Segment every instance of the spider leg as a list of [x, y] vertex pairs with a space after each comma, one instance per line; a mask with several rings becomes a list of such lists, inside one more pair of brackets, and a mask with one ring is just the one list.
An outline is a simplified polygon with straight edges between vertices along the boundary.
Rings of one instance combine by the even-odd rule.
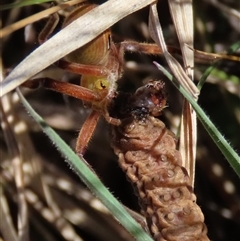
[[[137, 52], [146, 54], [151, 55], [162, 55], [163, 53], [159, 46], [157, 44], [147, 43], [141, 43], [134, 41], [124, 41], [120, 43], [120, 48], [119, 46], [120, 52], [120, 53], [124, 53], [125, 51], [130, 52]], [[168, 46], [168, 51], [172, 53], [181, 54], [181, 50], [179, 48], [172, 46]]]
[[46, 24], [38, 36], [38, 40], [39, 44], [42, 44], [49, 39], [50, 36], [53, 32], [57, 25], [59, 21], [59, 15], [56, 13], [55, 13], [51, 15], [50, 16]]
[[94, 111], [92, 111], [84, 123], [80, 131], [77, 139], [76, 148], [76, 152], [79, 156], [83, 156], [85, 152], [89, 142], [93, 134], [98, 122], [101, 115], [101, 113]]
[[49, 78], [42, 78], [40, 79], [28, 80], [21, 86], [31, 88], [36, 88], [42, 86], [48, 89], [53, 90], [57, 92], [77, 98], [82, 100], [91, 102], [96, 101], [100, 101], [101, 97], [97, 94], [91, 90], [81, 86], [69, 83], [56, 80]]
[[65, 60], [60, 60], [54, 64], [56, 65], [56, 66], [69, 72], [78, 74], [82, 75], [86, 75], [99, 77], [106, 76], [109, 74], [109, 70], [105, 67], [100, 65], [88, 65], [77, 63], [69, 62]]

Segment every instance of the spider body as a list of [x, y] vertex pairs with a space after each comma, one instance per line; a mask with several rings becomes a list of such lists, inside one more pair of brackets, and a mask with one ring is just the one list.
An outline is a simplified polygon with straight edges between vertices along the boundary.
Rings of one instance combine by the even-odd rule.
[[[70, 63], [75, 63], [81, 65], [86, 65], [86, 68], [92, 67], [93, 71], [89, 69], [89, 73], [82, 75], [81, 80], [81, 86], [82, 86], [94, 92], [99, 98], [94, 99], [89, 103], [91, 108], [99, 112], [102, 112], [103, 115], [108, 116], [108, 112], [107, 108], [109, 103], [114, 96], [117, 88], [117, 80], [121, 77], [122, 73], [122, 57], [119, 53], [119, 49], [114, 43], [111, 38], [111, 31], [108, 29], [92, 41], [80, 48], [67, 55], [64, 59]], [[69, 14], [69, 15], [65, 20], [63, 24], [63, 28], [69, 24], [77, 18], [81, 17], [84, 14], [97, 6], [98, 5], [92, 4], [82, 4]], [[113, 121], [112, 125], [113, 124], [119, 124]], [[95, 68], [96, 72], [93, 72]]]
[[[115, 125], [120, 125], [121, 121], [117, 118], [113, 118], [109, 113], [109, 107], [117, 92], [117, 82], [121, 77], [123, 72], [124, 52], [128, 51], [133, 52], [141, 52], [147, 54], [161, 54], [161, 51], [156, 44], [140, 43], [133, 41], [125, 41], [115, 44], [112, 40], [111, 35], [111, 31], [108, 29], [86, 45], [70, 53], [56, 63], [57, 66], [68, 71], [81, 75], [80, 85], [76, 85], [48, 78], [41, 82], [44, 87], [82, 100], [86, 105], [93, 110], [83, 125], [77, 139], [76, 152], [80, 155], [84, 154], [90, 139], [97, 125], [100, 115], [104, 117], [108, 123]], [[74, 8], [65, 19], [61, 28], [63, 28], [72, 22], [97, 6], [98, 5], [87, 3], [83, 3]], [[46, 41], [53, 31], [59, 20], [58, 15], [55, 15], [51, 17], [39, 36], [39, 42], [42, 43]], [[30, 83], [28, 87], [32, 87]]]

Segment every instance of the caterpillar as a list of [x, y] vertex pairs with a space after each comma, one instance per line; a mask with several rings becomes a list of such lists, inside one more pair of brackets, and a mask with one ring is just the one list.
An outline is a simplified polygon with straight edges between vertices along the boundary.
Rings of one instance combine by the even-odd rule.
[[135, 192], [138, 197], [142, 212], [146, 219], [148, 227], [153, 237], [157, 241], [206, 241], [210, 239], [207, 236], [207, 228], [204, 222], [204, 216], [200, 208], [196, 202], [196, 197], [190, 184], [190, 180], [187, 171], [182, 165], [182, 158], [180, 153], [176, 148], [176, 139], [174, 134], [166, 128], [165, 124], [157, 118], [166, 106], [166, 98], [164, 82], [158, 81], [153, 81], [141, 87], [133, 94], [119, 94], [112, 109], [112, 114], [121, 120], [121, 126], [112, 126], [111, 131], [111, 144], [113, 149], [119, 160], [119, 165], [126, 174], [128, 179], [133, 185]]

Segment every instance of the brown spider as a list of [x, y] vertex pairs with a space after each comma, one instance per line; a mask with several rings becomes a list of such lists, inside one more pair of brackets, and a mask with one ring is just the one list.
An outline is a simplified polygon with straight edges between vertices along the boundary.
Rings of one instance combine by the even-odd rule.
[[[120, 125], [120, 120], [110, 116], [108, 108], [116, 94], [117, 86], [117, 81], [121, 78], [123, 71], [124, 54], [126, 51], [135, 52], [139, 52], [147, 54], [153, 54], [157, 55], [162, 54], [161, 50], [156, 44], [142, 43], [131, 41], [125, 41], [115, 44], [111, 38], [111, 31], [108, 29], [86, 45], [72, 52], [56, 63], [57, 66], [68, 71], [81, 75], [81, 85], [76, 85], [48, 78], [40, 82], [43, 86], [49, 89], [83, 100], [92, 110], [81, 129], [77, 139], [76, 151], [79, 155], [83, 155], [96, 127], [98, 120], [102, 114], [108, 123], [115, 125]], [[78, 18], [97, 6], [98, 5], [84, 2], [73, 9], [65, 19], [62, 27], [65, 27]], [[56, 14], [51, 16], [51, 17], [39, 36], [39, 42], [42, 43], [46, 41], [53, 31], [58, 22], [58, 15]], [[24, 83], [24, 86], [33, 87], [39, 80]], [[170, 52], [180, 53], [179, 49], [173, 47], [169, 47]], [[199, 53], [200, 57], [204, 58], [201, 53]]]
[[[115, 97], [117, 88], [117, 81], [121, 78], [123, 70], [123, 56], [125, 51], [138, 52], [149, 54], [161, 54], [161, 51], [158, 46], [154, 44], [142, 43], [131, 41], [124, 41], [116, 44], [112, 41], [110, 29], [106, 31], [84, 46], [72, 52], [56, 63], [57, 66], [70, 72], [82, 75], [81, 80], [81, 86], [48, 78], [41, 82], [42, 85], [47, 88], [82, 100], [93, 110], [86, 120], [77, 138], [76, 151], [78, 155], [83, 155], [90, 139], [95, 129], [100, 116], [103, 115], [106, 121], [114, 125], [118, 125], [121, 123], [119, 119], [113, 118], [109, 115], [108, 107], [114, 97]], [[97, 6], [98, 5], [87, 3], [83, 3], [74, 8], [66, 18], [63, 24], [63, 28], [84, 14]], [[39, 35], [39, 43], [45, 42], [53, 31], [59, 20], [57, 15], [53, 15]], [[23, 86], [33, 87], [35, 83], [40, 81], [36, 79], [34, 83], [29, 81]]]

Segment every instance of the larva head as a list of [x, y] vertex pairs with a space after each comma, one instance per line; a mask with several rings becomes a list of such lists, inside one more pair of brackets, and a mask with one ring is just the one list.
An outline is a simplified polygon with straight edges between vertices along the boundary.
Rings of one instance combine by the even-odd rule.
[[161, 81], [152, 81], [139, 88], [132, 97], [130, 101], [130, 104], [133, 111], [135, 111], [138, 109], [142, 110], [153, 116], [158, 116], [160, 115], [162, 110], [166, 107], [166, 98], [165, 87], [165, 83]]
[[135, 93], [133, 94], [119, 92], [117, 96], [111, 106], [109, 110], [111, 116], [118, 118], [122, 120], [125, 119], [132, 120], [132, 117], [140, 120], [144, 120], [148, 116], [157, 116], [161, 115], [161, 112], [166, 105], [166, 99], [165, 86], [164, 82], [160, 81], [152, 81], [137, 89]]

